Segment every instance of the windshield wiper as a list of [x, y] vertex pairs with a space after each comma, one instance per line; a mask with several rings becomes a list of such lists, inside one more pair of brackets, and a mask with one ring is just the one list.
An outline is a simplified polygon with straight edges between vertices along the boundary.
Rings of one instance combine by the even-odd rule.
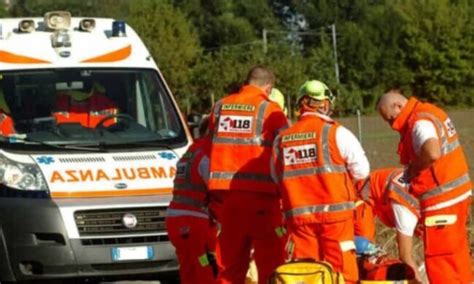
[[128, 141], [123, 143], [116, 143], [119, 144], [133, 145], [146, 146], [151, 146], [160, 148], [164, 148], [169, 150], [174, 153], [177, 157], [180, 157], [174, 149], [168, 144], [163, 143], [159, 142], [161, 140], [154, 138], [156, 139], [137, 140]]
[[[58, 144], [29, 138], [27, 135], [17, 135], [8, 137], [0, 136], [0, 141], [3, 142], [13, 144], [17, 143], [21, 144], [32, 145], [38, 145], [50, 147], [57, 149], [75, 150], [82, 151], [106, 152], [105, 149], [87, 147], [86, 145], [80, 146], [76, 145]], [[92, 146], [96, 146], [94, 143]]]

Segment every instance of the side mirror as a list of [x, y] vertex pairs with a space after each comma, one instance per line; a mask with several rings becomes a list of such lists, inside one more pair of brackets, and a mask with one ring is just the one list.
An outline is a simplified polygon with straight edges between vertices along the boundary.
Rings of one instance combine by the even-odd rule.
[[193, 114], [189, 114], [187, 118], [188, 124], [188, 126], [191, 132], [194, 139], [200, 138], [199, 127], [202, 120], [202, 115], [200, 114], [191, 113]]

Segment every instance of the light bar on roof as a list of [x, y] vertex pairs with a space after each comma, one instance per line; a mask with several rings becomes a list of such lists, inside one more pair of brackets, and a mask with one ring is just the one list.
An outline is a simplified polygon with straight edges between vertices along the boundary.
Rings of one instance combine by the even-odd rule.
[[113, 21], [112, 26], [112, 37], [125, 37], [126, 35], [126, 26], [125, 21], [119, 20], [115, 20], [117, 21]]

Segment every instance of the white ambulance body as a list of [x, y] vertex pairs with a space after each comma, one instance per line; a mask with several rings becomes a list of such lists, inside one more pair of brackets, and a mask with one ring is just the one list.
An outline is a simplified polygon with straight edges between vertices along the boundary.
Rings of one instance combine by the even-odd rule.
[[177, 266], [173, 248], [168, 240], [164, 221], [166, 208], [170, 200], [176, 162], [190, 143], [191, 138], [176, 104], [158, 68], [144, 45], [132, 28], [123, 22], [110, 19], [71, 18], [68, 12], [50, 12], [44, 18], [0, 19], [0, 281], [100, 276], [165, 272], [176, 270]]

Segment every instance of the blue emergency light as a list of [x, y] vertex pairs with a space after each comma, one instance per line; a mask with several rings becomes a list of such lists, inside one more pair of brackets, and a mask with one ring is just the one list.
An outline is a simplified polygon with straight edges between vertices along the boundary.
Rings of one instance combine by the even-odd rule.
[[112, 22], [112, 36], [115, 37], [125, 37], [126, 35], [126, 25], [125, 21], [119, 20]]

